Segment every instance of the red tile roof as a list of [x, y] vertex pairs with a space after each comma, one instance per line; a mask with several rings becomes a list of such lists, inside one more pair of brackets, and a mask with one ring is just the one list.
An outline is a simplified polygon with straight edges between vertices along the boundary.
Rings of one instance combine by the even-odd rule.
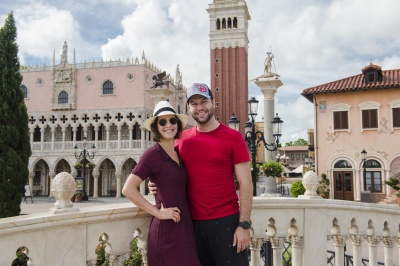
[[284, 146], [286, 147], [278, 148], [279, 151], [288, 151], [286, 152], [293, 151], [308, 151], [308, 146]]
[[[363, 74], [356, 75], [335, 81], [320, 85], [305, 89], [303, 91], [301, 95], [308, 99], [311, 102], [313, 102], [313, 95], [315, 94], [343, 92], [353, 91], [371, 90], [393, 88], [400, 88], [400, 69], [396, 69], [392, 70], [386, 70], [382, 71], [382, 81], [366, 83], [365, 79]], [[368, 68], [380, 70], [380, 67], [375, 65], [370, 64], [362, 69], [363, 73]]]

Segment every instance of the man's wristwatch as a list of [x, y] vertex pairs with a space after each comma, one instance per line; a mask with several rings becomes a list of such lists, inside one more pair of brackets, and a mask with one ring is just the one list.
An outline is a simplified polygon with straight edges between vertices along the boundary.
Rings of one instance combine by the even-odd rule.
[[250, 228], [252, 224], [251, 221], [241, 221], [238, 226], [243, 228], [244, 229], [248, 229]]

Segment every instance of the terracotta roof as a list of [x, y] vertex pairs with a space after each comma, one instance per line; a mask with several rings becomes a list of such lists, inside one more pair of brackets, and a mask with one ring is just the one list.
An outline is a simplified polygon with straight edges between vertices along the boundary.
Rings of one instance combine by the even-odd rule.
[[285, 146], [287, 147], [278, 148], [279, 151], [308, 151], [308, 146]]
[[[363, 74], [356, 75], [335, 81], [313, 87], [304, 89], [301, 95], [308, 99], [309, 101], [313, 102], [313, 95], [315, 94], [343, 92], [368, 90], [372, 90], [392, 88], [400, 88], [400, 69], [396, 69], [392, 70], [388, 70], [382, 71], [382, 81], [366, 83], [365, 79]], [[366, 69], [373, 69], [380, 70], [381, 67], [371, 64], [361, 69], [364, 73]]]

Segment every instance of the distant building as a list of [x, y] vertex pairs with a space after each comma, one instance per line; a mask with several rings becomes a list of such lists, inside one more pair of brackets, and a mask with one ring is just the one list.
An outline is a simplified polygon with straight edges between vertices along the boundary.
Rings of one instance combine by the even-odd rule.
[[309, 167], [311, 167], [314, 163], [313, 158], [309, 151], [308, 146], [285, 146], [287, 147], [278, 148], [277, 160], [279, 160], [285, 164], [288, 169], [292, 170], [302, 165]]
[[[385, 180], [400, 173], [400, 69], [382, 70], [380, 66], [370, 64], [362, 69], [361, 74], [352, 76], [303, 90], [302, 95], [313, 104], [315, 123], [315, 136], [313, 145], [316, 156], [315, 161], [317, 175], [325, 173], [331, 182], [329, 198], [360, 201], [362, 195], [369, 195], [365, 192], [371, 192], [370, 200], [375, 202], [391, 194], [390, 188], [384, 184]], [[367, 152], [365, 163], [362, 152], [363, 148]], [[363, 173], [364, 164], [366, 168], [365, 177]]]
[[[138, 59], [76, 63], [74, 51], [72, 63], [68, 62], [68, 47], [66, 42], [63, 47], [60, 62], [56, 65], [54, 53], [52, 66], [21, 67], [23, 79], [21, 87], [25, 94], [25, 103], [28, 108], [30, 136], [32, 152], [29, 162], [29, 183], [35, 194], [42, 195], [50, 195], [51, 183], [56, 174], [63, 171], [70, 172], [74, 177], [83, 175], [82, 167], [75, 170], [74, 166], [77, 161], [75, 152], [79, 153], [83, 150], [84, 137], [88, 137], [86, 149], [95, 152], [95, 158], [86, 161], [95, 164], [94, 169], [86, 168], [86, 189], [89, 196], [121, 196], [121, 189], [127, 177], [145, 149], [153, 145], [150, 133], [143, 126], [145, 119], [152, 115], [154, 101], [146, 91], [153, 86], [152, 76], [162, 71], [147, 59], [143, 53], [140, 64]], [[179, 113], [186, 113], [186, 91], [182, 84], [182, 76], [177, 66], [175, 80], [170, 77], [167, 86], [171, 93], [169, 100]], [[90, 149], [93, 144], [96, 148]]]

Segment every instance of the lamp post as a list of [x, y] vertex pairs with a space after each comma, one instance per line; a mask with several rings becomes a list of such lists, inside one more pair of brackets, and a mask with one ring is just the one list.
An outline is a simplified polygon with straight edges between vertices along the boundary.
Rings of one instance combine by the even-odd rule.
[[238, 130], [239, 130], [239, 125], [240, 121], [239, 120], [235, 115], [233, 112], [232, 115], [228, 121], [228, 126], [233, 129]]
[[363, 182], [366, 183], [366, 160], [367, 152], [365, 151], [365, 147], [361, 152], [363, 164]]
[[[94, 157], [94, 153], [90, 154], [90, 153], [86, 148], [87, 142], [86, 144], [87, 139], [85, 136], [83, 139], [83, 149], [79, 154], [77, 151], [78, 148], [76, 144], [74, 148], [75, 150], [75, 154], [74, 154], [76, 159], [79, 160], [82, 158], [83, 172], [83, 197], [82, 199], [86, 201], [88, 200], [88, 198], [86, 194], [86, 179], [85, 174], [86, 162], [86, 158], [93, 159]], [[93, 145], [91, 148], [94, 149], [96, 148], [94, 144]]]
[[264, 146], [267, 151], [275, 151], [278, 147], [279, 143], [279, 139], [281, 136], [282, 125], [283, 121], [278, 117], [278, 113], [271, 123], [273, 127], [273, 135], [275, 138], [276, 142], [268, 144], [265, 140], [264, 135], [261, 131], [255, 131], [255, 117], [257, 116], [258, 104], [259, 101], [252, 97], [248, 102], [248, 107], [250, 119], [245, 125], [245, 140], [248, 144], [249, 150], [251, 154], [252, 162], [252, 171], [251, 171], [253, 186], [253, 196], [257, 196], [256, 189], [256, 176], [257, 176], [255, 164], [256, 164], [256, 158], [257, 146], [261, 146], [260, 142], [263, 142]]

